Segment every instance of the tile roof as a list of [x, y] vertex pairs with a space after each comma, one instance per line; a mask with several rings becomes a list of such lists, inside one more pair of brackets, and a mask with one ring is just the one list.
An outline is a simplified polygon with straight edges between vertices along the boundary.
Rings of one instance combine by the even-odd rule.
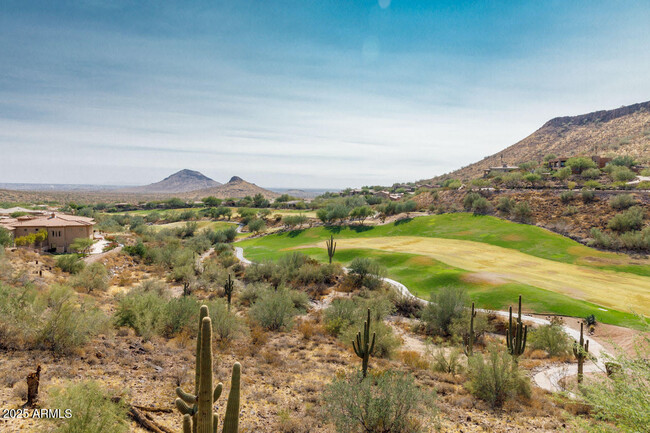
[[71, 215], [53, 214], [49, 216], [39, 217], [26, 220], [20, 220], [10, 224], [13, 228], [22, 227], [62, 227], [85, 226], [91, 226], [95, 224], [94, 220], [91, 218]]

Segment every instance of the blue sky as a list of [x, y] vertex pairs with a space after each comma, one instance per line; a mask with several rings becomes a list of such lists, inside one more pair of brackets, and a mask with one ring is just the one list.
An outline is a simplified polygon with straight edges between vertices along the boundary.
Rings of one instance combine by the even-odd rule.
[[553, 117], [618, 107], [650, 99], [650, 4], [642, 1], [475, 1], [247, 1], [55, 1], [3, 0], [0, 4], [0, 182], [140, 184], [156, 181], [181, 168], [195, 169], [223, 183], [235, 174], [265, 187], [338, 187], [384, 184], [432, 177], [481, 159], [525, 137]]

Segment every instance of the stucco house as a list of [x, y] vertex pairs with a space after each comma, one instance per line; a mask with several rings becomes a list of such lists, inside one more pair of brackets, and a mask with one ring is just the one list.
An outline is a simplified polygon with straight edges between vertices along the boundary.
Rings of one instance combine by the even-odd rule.
[[43, 230], [47, 231], [48, 237], [42, 248], [60, 253], [69, 252], [69, 247], [76, 238], [93, 238], [93, 227], [95, 223], [93, 219], [85, 217], [52, 213], [47, 216], [32, 218], [29, 217], [19, 218], [14, 222], [7, 224], [13, 231], [14, 238], [20, 237]]

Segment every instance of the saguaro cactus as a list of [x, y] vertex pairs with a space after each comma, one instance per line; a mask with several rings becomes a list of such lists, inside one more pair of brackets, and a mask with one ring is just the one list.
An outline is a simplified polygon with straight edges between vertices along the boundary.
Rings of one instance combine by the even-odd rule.
[[228, 310], [230, 310], [231, 302], [232, 295], [234, 290], [234, 282], [232, 281], [231, 274], [228, 274], [228, 279], [224, 285], [224, 287], [225, 293], [227, 298]]
[[[218, 416], [213, 411], [214, 402], [220, 397], [224, 386], [220, 383], [213, 389], [213, 381], [212, 370], [213, 366], [212, 349], [212, 327], [207, 306], [203, 305], [200, 311], [200, 325], [197, 340], [196, 374], [195, 381], [195, 394], [187, 393], [179, 387], [175, 390], [178, 396], [175, 402], [177, 408], [183, 415], [183, 433], [216, 433], [218, 425]], [[224, 423], [223, 433], [236, 433], [238, 429], [240, 382], [241, 367], [239, 363], [235, 363], [233, 369], [232, 384], [227, 404], [226, 417]]]
[[357, 333], [356, 342], [352, 341], [354, 350], [357, 356], [362, 359], [362, 372], [364, 379], [367, 375], [367, 371], [370, 354], [373, 351], [375, 342], [376, 335], [374, 332], [372, 336], [372, 341], [370, 341], [370, 309], [367, 310], [367, 321], [364, 323], [363, 340], [362, 339], [361, 331]]
[[330, 240], [327, 240], [326, 243], [329, 260], [329, 264], [333, 263], [332, 262], [333, 257], [335, 253], [336, 247], [336, 242], [334, 242], [333, 235], [331, 235]]
[[473, 346], [475, 337], [474, 330], [474, 318], [476, 317], [475, 306], [474, 301], [471, 308], [470, 323], [469, 335], [465, 339], [464, 349], [465, 353], [469, 358], [473, 353]]
[[518, 313], [518, 317], [515, 325], [513, 327], [512, 306], [509, 309], [509, 324], [506, 336], [506, 340], [509, 353], [516, 359], [524, 352], [526, 344], [527, 332], [527, 325], [523, 325], [521, 318], [522, 313], [521, 302], [521, 295], [519, 295]]
[[588, 339], [585, 343], [583, 333], [583, 328], [584, 324], [582, 322], [581, 325], [580, 337], [579, 342], [574, 342], [573, 352], [578, 362], [578, 372], [577, 379], [578, 383], [581, 383], [583, 379], [583, 373], [584, 361], [588, 355], [589, 343]]

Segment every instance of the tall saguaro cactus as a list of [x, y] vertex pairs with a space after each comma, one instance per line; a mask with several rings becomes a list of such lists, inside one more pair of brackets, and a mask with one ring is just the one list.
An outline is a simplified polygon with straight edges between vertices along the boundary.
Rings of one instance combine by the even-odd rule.
[[332, 262], [333, 257], [335, 253], [336, 247], [336, 242], [334, 242], [334, 239], [332, 234], [329, 241], [327, 239], [326, 243], [329, 260], [329, 264], [333, 263]]
[[589, 344], [589, 340], [584, 341], [583, 330], [584, 323], [581, 323], [581, 327], [580, 336], [579, 342], [574, 342], [573, 352], [578, 362], [578, 372], [577, 379], [578, 383], [581, 383], [583, 379], [583, 375], [584, 359], [588, 357]]
[[469, 358], [473, 353], [473, 347], [475, 338], [474, 329], [474, 318], [476, 317], [475, 306], [474, 301], [471, 308], [470, 323], [469, 335], [465, 339], [464, 349], [465, 353]]
[[523, 325], [521, 317], [522, 313], [521, 302], [521, 295], [519, 295], [518, 312], [518, 317], [515, 325], [513, 327], [512, 306], [509, 309], [509, 324], [506, 336], [506, 340], [509, 353], [516, 359], [524, 352], [526, 344], [527, 332], [527, 325]]
[[[195, 394], [185, 392], [179, 387], [175, 389], [178, 397], [175, 402], [177, 408], [183, 415], [183, 433], [216, 433], [218, 425], [218, 415], [212, 411], [215, 402], [221, 395], [224, 386], [220, 383], [213, 389], [213, 381], [212, 370], [213, 366], [212, 347], [212, 326], [208, 308], [204, 304], [200, 311], [200, 325], [198, 333], [195, 386]], [[239, 400], [241, 367], [239, 363], [235, 363], [233, 367], [232, 383], [228, 400], [224, 424], [223, 433], [238, 433]]]
[[367, 372], [370, 354], [374, 348], [376, 335], [374, 332], [370, 341], [370, 309], [367, 310], [367, 320], [364, 324], [363, 339], [360, 331], [357, 333], [356, 342], [352, 341], [354, 350], [357, 356], [362, 359], [362, 372], [364, 379], [367, 375]]
[[228, 274], [228, 279], [224, 285], [224, 287], [225, 293], [227, 298], [228, 310], [230, 310], [232, 296], [234, 289], [234, 283], [231, 277], [231, 274]]

